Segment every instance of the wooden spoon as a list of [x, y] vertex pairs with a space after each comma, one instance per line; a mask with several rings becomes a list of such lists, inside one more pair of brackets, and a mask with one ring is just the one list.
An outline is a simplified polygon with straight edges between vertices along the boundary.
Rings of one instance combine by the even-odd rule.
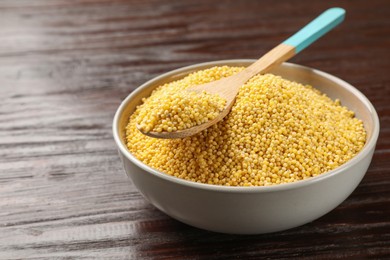
[[153, 137], [167, 139], [182, 138], [194, 135], [222, 120], [230, 111], [234, 103], [235, 99], [240, 87], [248, 81], [249, 79], [258, 74], [263, 74], [294, 56], [329, 31], [339, 24], [344, 20], [345, 10], [337, 7], [328, 9], [292, 36], [271, 50], [247, 68], [235, 75], [205, 84], [186, 89], [189, 91], [197, 91], [195, 92], [207, 91], [208, 93], [217, 94], [226, 99], [227, 101], [225, 108], [216, 118], [205, 123], [183, 130], [172, 132], [143, 132], [143, 134]]

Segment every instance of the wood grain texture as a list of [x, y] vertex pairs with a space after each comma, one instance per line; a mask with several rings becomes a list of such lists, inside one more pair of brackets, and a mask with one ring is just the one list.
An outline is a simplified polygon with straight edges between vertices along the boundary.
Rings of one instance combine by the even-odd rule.
[[[355, 259], [368, 258], [384, 259], [390, 257], [390, 36], [390, 4], [388, 0], [324, 1], [272, 1], [144, 0], [123, 1], [105, 0], [1, 0], [0, 8], [0, 259], [278, 259], [289, 258], [310, 259], [351, 258]], [[349, 82], [365, 94], [377, 109], [381, 122], [381, 133], [372, 163], [363, 181], [348, 199], [327, 215], [304, 226], [278, 233], [254, 236], [237, 236], [212, 233], [187, 226], [166, 216], [144, 200], [124, 174], [111, 133], [112, 118], [120, 102], [139, 85], [157, 75], [172, 69], [200, 62], [236, 58], [257, 58], [289, 36], [324, 10], [333, 6], [340, 6], [348, 10], [345, 22], [291, 61], [296, 63], [317, 68], [335, 75]]]

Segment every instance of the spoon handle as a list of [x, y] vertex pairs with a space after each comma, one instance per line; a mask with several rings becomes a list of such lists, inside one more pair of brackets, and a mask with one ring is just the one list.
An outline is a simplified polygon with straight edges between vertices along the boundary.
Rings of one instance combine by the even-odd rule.
[[345, 10], [341, 8], [335, 7], [327, 10], [320, 15], [300, 30], [283, 42], [283, 44], [289, 45], [295, 47], [295, 52], [298, 53], [328, 32], [339, 24], [344, 20], [345, 14]]
[[325, 34], [342, 22], [345, 16], [345, 10], [341, 8], [335, 7], [327, 10], [320, 15], [296, 33], [280, 44], [271, 50], [254, 63], [241, 73], [241, 81], [245, 83], [248, 79], [257, 74], [263, 74], [269, 71], [269, 70], [294, 56]]

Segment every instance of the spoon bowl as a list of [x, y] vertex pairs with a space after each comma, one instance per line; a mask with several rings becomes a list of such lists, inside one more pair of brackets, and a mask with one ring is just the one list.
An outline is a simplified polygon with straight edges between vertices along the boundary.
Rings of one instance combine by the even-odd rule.
[[214, 118], [204, 123], [182, 130], [170, 132], [161, 132], [145, 131], [137, 125], [138, 130], [144, 134], [151, 137], [167, 139], [183, 138], [194, 135], [207, 128], [221, 121], [230, 111], [234, 103], [240, 87], [244, 84], [251, 78], [256, 75], [266, 73], [283, 62], [291, 58], [342, 22], [344, 20], [345, 10], [341, 8], [330, 8], [324, 12], [288, 39], [268, 52], [259, 59], [242, 71], [232, 76], [201, 85], [186, 89], [186, 91], [191, 91], [200, 92], [205, 91], [209, 93], [218, 95], [226, 100], [225, 108]]

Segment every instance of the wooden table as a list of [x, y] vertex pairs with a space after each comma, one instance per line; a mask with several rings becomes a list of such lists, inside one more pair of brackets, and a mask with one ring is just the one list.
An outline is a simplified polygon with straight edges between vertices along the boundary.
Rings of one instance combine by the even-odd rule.
[[[140, 1], [80, 0], [73, 1], [59, 0], [2, 0], [0, 6], [0, 259], [200, 259], [320, 258], [390, 258], [390, 2], [386, 0], [324, 1], [213, 1], [203, 0], [181, 1], [156, 0]], [[194, 63], [223, 59], [244, 58], [256, 58], [283, 40], [324, 10], [333, 6], [341, 6], [347, 10], [347, 17], [342, 25], [296, 57], [291, 61], [331, 73], [349, 82], [365, 94], [375, 106], [381, 119], [381, 132], [373, 160], [365, 178], [349, 198], [330, 213], [309, 224], [283, 232], [263, 235], [245, 236], [219, 234], [190, 227], [166, 216], [144, 200], [123, 171], [111, 133], [113, 115], [122, 100], [140, 84], [163, 72]]]

